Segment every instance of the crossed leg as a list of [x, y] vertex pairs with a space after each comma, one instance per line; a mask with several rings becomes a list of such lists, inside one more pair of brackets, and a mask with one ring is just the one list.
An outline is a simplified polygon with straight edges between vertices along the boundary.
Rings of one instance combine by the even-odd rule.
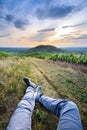
[[41, 104], [43, 104], [44, 107], [53, 113], [57, 116], [59, 117], [59, 121], [58, 125], [57, 130], [83, 130], [80, 116], [79, 111], [77, 105], [73, 102], [68, 100], [60, 99], [54, 99], [47, 96], [42, 95], [39, 100]]
[[7, 127], [7, 130], [31, 130], [32, 118], [32, 114], [34, 109], [35, 103], [35, 101], [37, 101], [41, 103], [45, 108], [52, 112], [57, 116], [59, 116], [59, 121], [58, 125], [57, 130], [83, 130], [81, 122], [81, 120], [79, 112], [77, 105], [73, 102], [68, 100], [60, 99], [54, 99], [49, 97], [42, 94], [41, 87], [37, 87], [37, 90], [35, 85], [36, 84], [34, 84], [28, 80], [27, 85], [30, 87], [28, 87], [24, 96], [22, 100], [21, 100], [13, 114]]

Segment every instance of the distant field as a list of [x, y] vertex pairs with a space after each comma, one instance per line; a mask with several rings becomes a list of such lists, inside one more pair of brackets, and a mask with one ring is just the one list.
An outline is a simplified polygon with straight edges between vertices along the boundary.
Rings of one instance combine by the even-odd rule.
[[[62, 47], [54, 49], [53, 47], [53, 49], [49, 47], [51, 52], [52, 52], [52, 50], [56, 51], [58, 49], [69, 52], [70, 54], [71, 52], [78, 53], [84, 53], [82, 54], [86, 53], [87, 55], [87, 47]], [[14, 47], [0, 47], [0, 51], [8, 52], [12, 52], [10, 53], [15, 52], [15, 53], [18, 52], [22, 52], [20, 53], [27, 51], [31, 49], [34, 49], [33, 47], [29, 48], [31, 47], [18, 47], [20, 48]], [[39, 47], [36, 47], [35, 51], [37, 52], [38, 50], [39, 52], [41, 48], [40, 45]], [[46, 50], [47, 46], [45, 46], [45, 48], [41, 50], [42, 52], [42, 50]], [[34, 50], [32, 50], [32, 51], [33, 51]]]
[[84, 53], [87, 53], [87, 47], [62, 47], [61, 49], [65, 50], [69, 52]]
[[[44, 59], [33, 58], [24, 56], [11, 56], [7, 57], [2, 56], [2, 58], [0, 58], [0, 104], [0, 130], [5, 130], [12, 113], [23, 96], [26, 88], [26, 86], [22, 80], [24, 76], [30, 77], [32, 81], [34, 81], [37, 85], [41, 85], [43, 90], [44, 94], [55, 98], [65, 98], [69, 99], [73, 101], [78, 105], [81, 115], [82, 122], [84, 127], [84, 130], [87, 130], [87, 67], [83, 65], [76, 65], [57, 61], [55, 62], [50, 60]], [[48, 130], [48, 126], [49, 126], [49, 130], [56, 130], [57, 126], [58, 119], [53, 115], [49, 112], [44, 109], [39, 103], [36, 103], [35, 112], [34, 110], [32, 129], [35, 130]]]
[[19, 47], [20, 48], [14, 47], [0, 47], [0, 52], [6, 52], [12, 54], [13, 52], [13, 54], [17, 53], [21, 53], [30, 49], [31, 48], [25, 48], [27, 47], [23, 48]]

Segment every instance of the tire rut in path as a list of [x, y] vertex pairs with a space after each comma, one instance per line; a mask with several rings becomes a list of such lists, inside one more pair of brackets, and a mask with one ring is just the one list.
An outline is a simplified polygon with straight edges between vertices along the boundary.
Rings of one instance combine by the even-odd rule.
[[47, 76], [48, 75], [45, 75], [43, 71], [39, 69], [39, 68], [35, 63], [31, 61], [31, 62], [37, 69], [43, 76], [45, 79], [50, 85], [54, 90], [54, 92], [55, 90], [58, 96], [58, 98], [64, 98], [64, 96], [58, 91], [56, 87], [53, 83]]

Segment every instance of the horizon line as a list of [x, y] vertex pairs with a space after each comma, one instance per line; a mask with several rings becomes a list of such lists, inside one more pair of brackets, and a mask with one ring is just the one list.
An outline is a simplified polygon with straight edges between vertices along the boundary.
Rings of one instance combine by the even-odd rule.
[[[38, 46], [0, 46], [0, 48], [33, 48]], [[62, 48], [83, 48], [87, 47], [87, 46], [55, 46], [53, 47]], [[52, 46], [54, 45], [50, 45], [48, 46]], [[39, 46], [40, 46], [40, 45], [39, 44]], [[45, 46], [46, 46], [46, 45], [45, 44]]]

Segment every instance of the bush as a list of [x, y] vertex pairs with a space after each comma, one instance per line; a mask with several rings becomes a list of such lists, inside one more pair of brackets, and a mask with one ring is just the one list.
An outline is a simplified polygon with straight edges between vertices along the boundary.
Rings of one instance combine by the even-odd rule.
[[0, 52], [0, 58], [4, 57], [8, 57], [9, 55], [8, 54], [4, 52]]
[[50, 59], [50, 60], [57, 61], [57, 60], [62, 61], [66, 61], [70, 63], [74, 63], [87, 64], [87, 55], [86, 54], [82, 55], [77, 54], [73, 53], [69, 54], [67, 53], [63, 53], [61, 54], [56, 54], [51, 56]]

